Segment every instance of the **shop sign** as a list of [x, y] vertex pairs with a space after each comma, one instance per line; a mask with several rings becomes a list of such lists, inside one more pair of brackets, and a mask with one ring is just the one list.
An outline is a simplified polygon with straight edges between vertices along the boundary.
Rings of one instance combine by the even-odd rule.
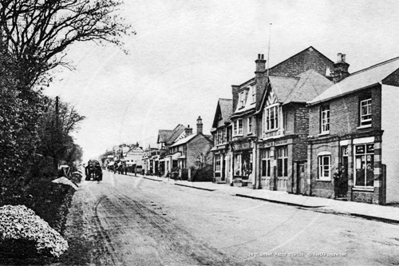
[[367, 153], [374, 153], [374, 144], [367, 144]]
[[249, 149], [251, 148], [251, 146], [249, 142], [244, 142], [242, 143], [235, 143], [234, 146], [234, 150], [238, 150]]
[[275, 143], [273, 142], [265, 142], [267, 143], [263, 143], [259, 144], [259, 148], [261, 149], [271, 147], [275, 145]]
[[278, 145], [288, 144], [286, 143], [288, 143], [288, 139], [284, 139], [286, 140], [280, 140], [275, 142], [276, 147]]
[[356, 148], [356, 154], [360, 154], [365, 153], [365, 145], [357, 145]]

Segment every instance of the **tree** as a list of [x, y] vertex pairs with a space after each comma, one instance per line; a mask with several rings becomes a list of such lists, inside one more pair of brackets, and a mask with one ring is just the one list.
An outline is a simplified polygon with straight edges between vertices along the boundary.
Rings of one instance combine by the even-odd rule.
[[123, 4], [120, 0], [2, 0], [0, 12], [0, 28], [2, 45], [7, 48], [7, 53], [13, 57], [17, 66], [18, 74], [22, 87], [28, 89], [37, 82], [48, 82], [52, 80], [46, 74], [50, 70], [58, 66], [69, 66], [65, 59], [67, 48], [75, 42], [82, 42], [93, 41], [101, 43], [110, 43], [122, 47], [121, 36], [133, 33], [130, 26], [124, 23], [123, 19], [114, 12]]

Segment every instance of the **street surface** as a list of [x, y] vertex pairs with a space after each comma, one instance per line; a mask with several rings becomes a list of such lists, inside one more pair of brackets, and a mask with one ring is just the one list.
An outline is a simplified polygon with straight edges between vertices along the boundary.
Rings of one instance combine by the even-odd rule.
[[96, 247], [87, 251], [91, 263], [98, 265], [399, 265], [399, 226], [395, 225], [352, 217], [321, 213], [290, 206], [231, 196], [215, 191], [213, 192], [178, 186], [146, 179], [140, 176], [135, 177], [104, 172], [103, 182], [99, 183], [92, 181], [83, 181], [74, 198], [73, 206], [78, 206], [85, 225], [77, 237], [94, 239]]

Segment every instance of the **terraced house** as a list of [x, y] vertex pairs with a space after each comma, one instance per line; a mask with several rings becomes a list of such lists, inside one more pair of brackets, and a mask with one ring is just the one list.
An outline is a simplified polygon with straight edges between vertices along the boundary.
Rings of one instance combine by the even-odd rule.
[[339, 54], [333, 74], [335, 84], [309, 102], [310, 114], [310, 124], [308, 146], [308, 158], [309, 166], [307, 194], [325, 197], [340, 197], [348, 200], [381, 204], [399, 201], [399, 166], [398, 162], [399, 154], [399, 127], [397, 123], [399, 116], [397, 109], [397, 100], [399, 96], [399, 58], [395, 58], [353, 73], [349, 74], [348, 70], [349, 66], [343, 54]]

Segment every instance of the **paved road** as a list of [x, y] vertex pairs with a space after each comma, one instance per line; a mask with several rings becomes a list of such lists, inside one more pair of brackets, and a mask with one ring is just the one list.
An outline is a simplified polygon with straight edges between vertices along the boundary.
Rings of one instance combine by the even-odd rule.
[[320, 213], [289, 206], [230, 196], [225, 194], [172, 185], [136, 177], [119, 175], [106, 172], [102, 183], [85, 181], [74, 197], [74, 206], [81, 208], [83, 219], [87, 221], [83, 234], [94, 236], [96, 249], [86, 251], [91, 255], [91, 263], [100, 265], [288, 265], [399, 265], [399, 226], [356, 218]]

